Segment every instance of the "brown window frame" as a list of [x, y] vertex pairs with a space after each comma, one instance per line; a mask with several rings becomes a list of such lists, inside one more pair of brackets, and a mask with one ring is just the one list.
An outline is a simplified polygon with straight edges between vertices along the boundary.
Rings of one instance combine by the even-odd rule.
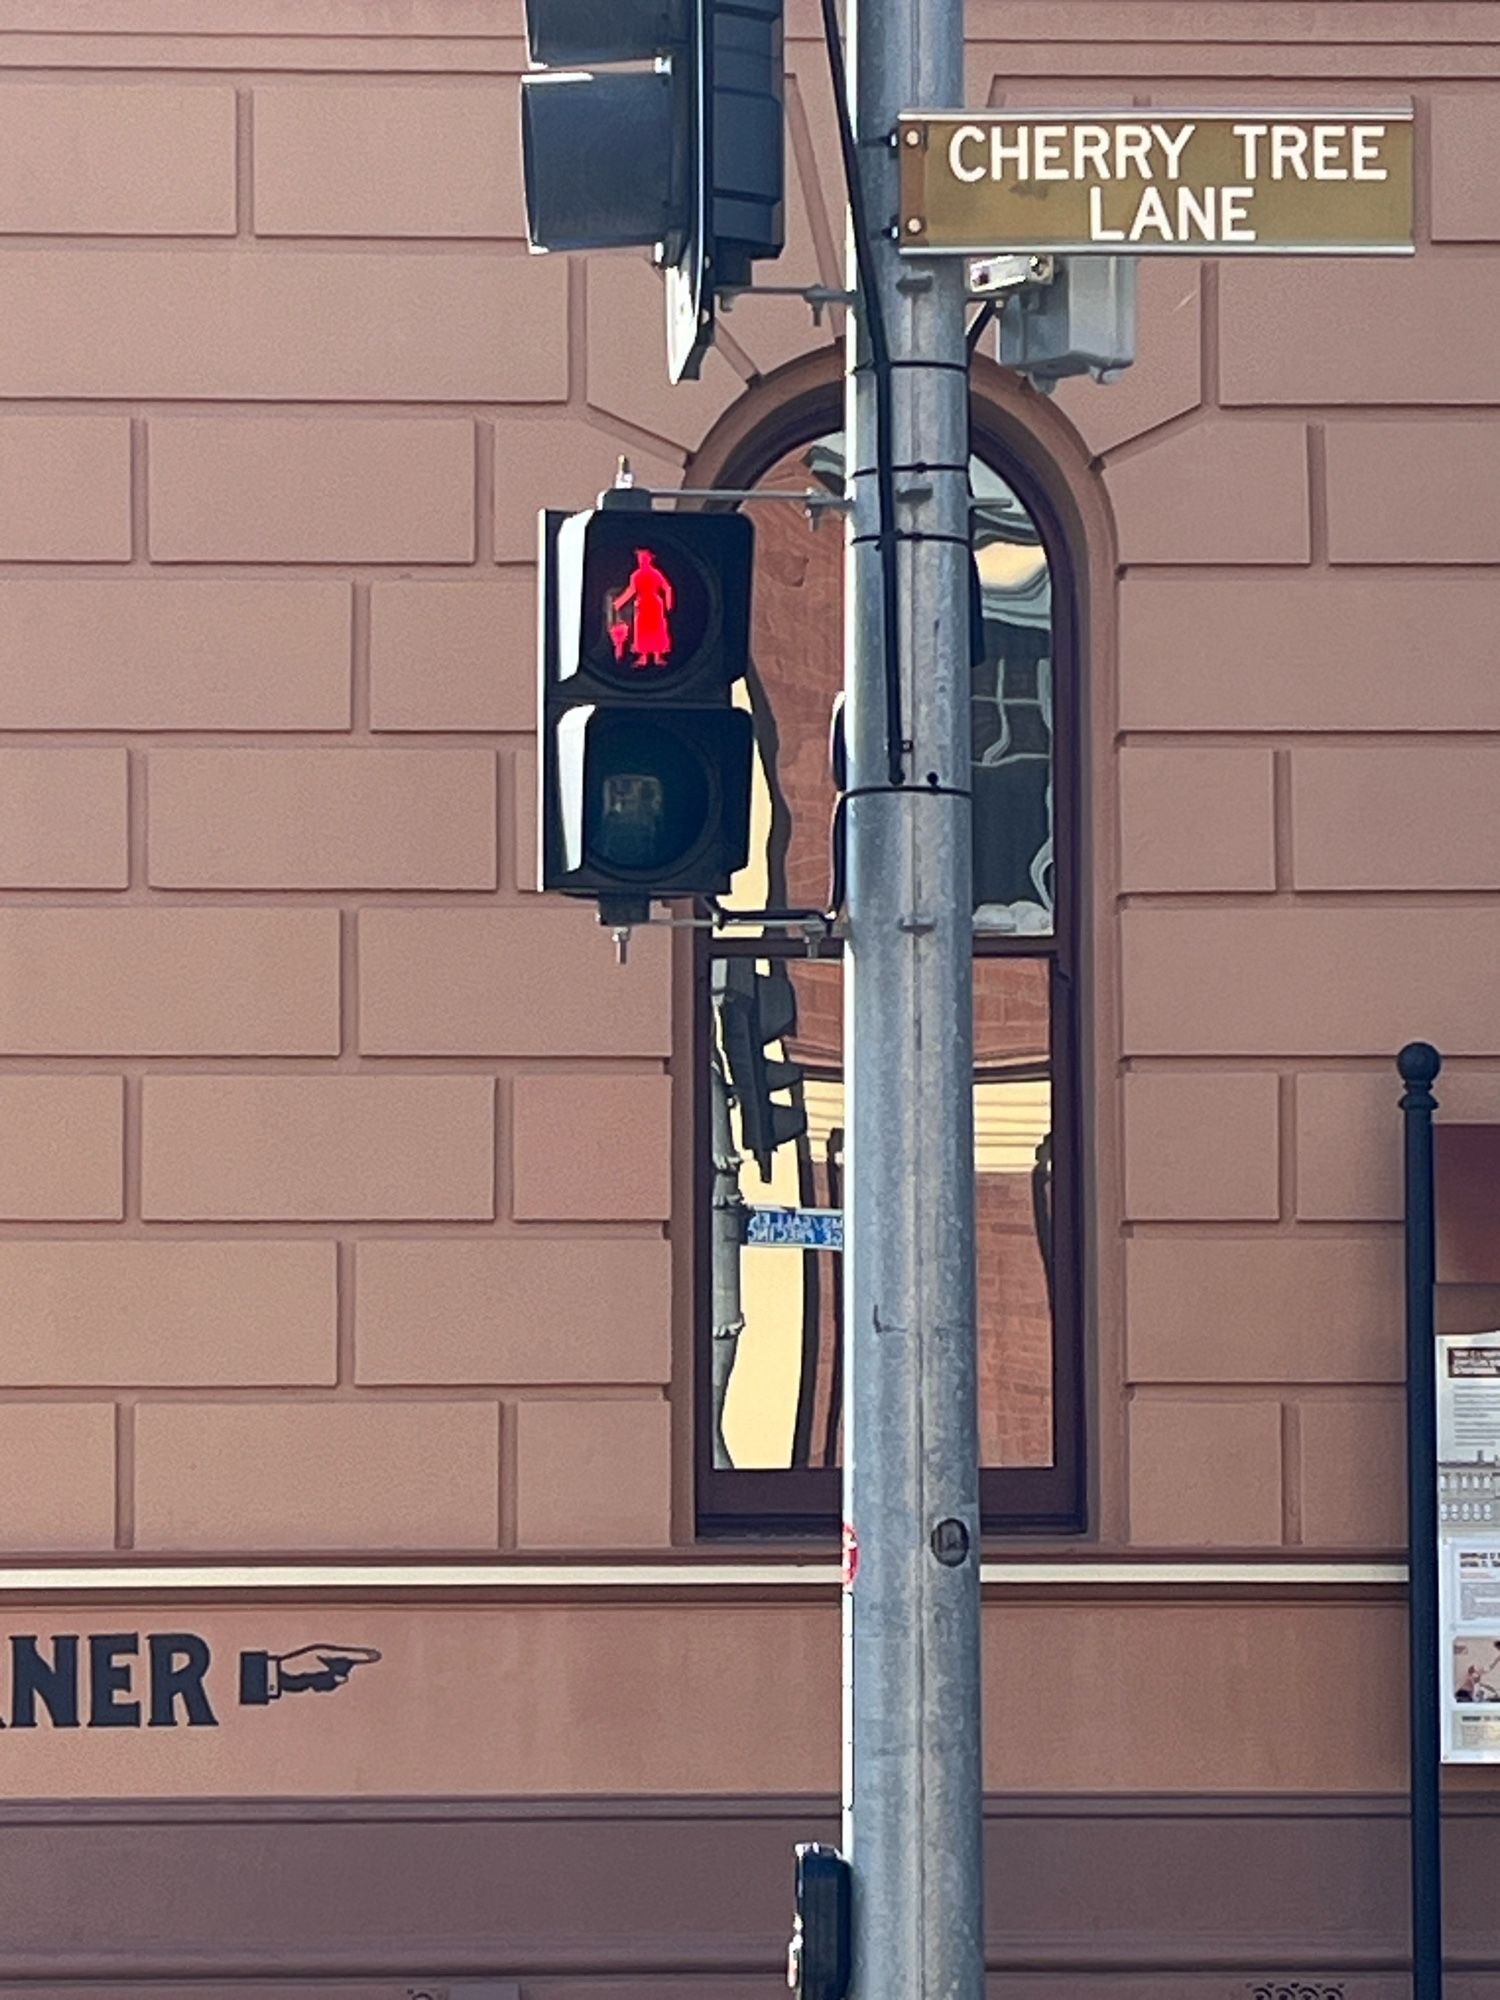
[[[1081, 939], [1081, 751], [1084, 711], [1075, 566], [1056, 511], [1038, 482], [974, 402], [970, 448], [1004, 477], [1035, 521], [1050, 569], [1053, 628], [1054, 929], [1048, 937], [976, 932], [973, 957], [1045, 960], [1050, 964], [1052, 1131], [1065, 1141], [1054, 1145], [1051, 1189], [1053, 1254], [1052, 1463], [1046, 1466], [988, 1467], [981, 1470], [981, 1520], [986, 1535], [1081, 1533], [1087, 1527], [1084, 1386], [1085, 1234], [1079, 954]], [[826, 1536], [837, 1533], [841, 1474], [837, 1467], [717, 1468], [712, 1459], [712, 1383], [709, 1349], [712, 1323], [711, 1209], [713, 1172], [706, 1136], [712, 1129], [707, 1050], [712, 1032], [710, 970], [712, 959], [733, 956], [796, 959], [805, 949], [795, 939], [712, 935], [695, 932], [693, 971], [694, 1128], [698, 1135], [694, 1173], [694, 1455], [696, 1524], [699, 1539]], [[748, 488], [787, 452], [839, 429], [842, 417], [836, 397], [825, 392], [801, 399], [747, 448], [723, 483]], [[842, 958], [842, 945], [825, 947], [824, 956]]]

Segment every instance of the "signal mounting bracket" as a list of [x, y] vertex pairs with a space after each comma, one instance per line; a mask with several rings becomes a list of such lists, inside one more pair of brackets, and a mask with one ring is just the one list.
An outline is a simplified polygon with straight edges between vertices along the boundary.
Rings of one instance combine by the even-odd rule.
[[775, 501], [795, 502], [811, 515], [828, 510], [849, 511], [854, 503], [845, 496], [814, 488], [799, 491], [755, 488], [652, 488], [637, 481], [626, 456], [621, 456], [613, 485], [599, 495], [597, 503], [602, 506], [634, 506], [649, 508], [657, 501], [698, 500], [743, 503]]
[[[774, 500], [795, 502], [810, 511], [833, 510], [847, 511], [854, 505], [849, 498], [813, 489], [799, 490], [716, 488], [654, 488], [636, 487], [631, 490], [643, 496], [646, 501], [682, 499], [732, 501], [736, 504]], [[614, 494], [622, 489], [610, 488], [607, 492]]]
[[625, 899], [597, 899], [600, 925], [610, 927], [618, 965], [626, 965], [632, 930], [641, 927], [711, 931], [716, 934], [728, 930], [765, 924], [802, 932], [808, 959], [820, 958], [824, 945], [845, 934], [844, 919], [830, 912], [807, 909], [738, 910], [725, 908], [716, 898], [708, 898], [709, 915], [658, 917], [639, 913], [640, 906]]
[[717, 295], [725, 310], [731, 309], [735, 301], [741, 296], [782, 296], [800, 299], [810, 307], [814, 326], [821, 328], [824, 312], [830, 308], [853, 309], [859, 304], [859, 293], [842, 288], [819, 284], [805, 286], [768, 284], [764, 285], [745, 284], [719, 287]]

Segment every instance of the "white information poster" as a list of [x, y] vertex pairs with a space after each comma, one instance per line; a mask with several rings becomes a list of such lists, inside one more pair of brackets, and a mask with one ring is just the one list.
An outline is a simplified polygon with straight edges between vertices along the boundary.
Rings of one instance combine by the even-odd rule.
[[1500, 1763], [1500, 1330], [1483, 1334], [1439, 1337], [1437, 1349], [1440, 1672], [1443, 1697], [1443, 1761], [1451, 1763]]

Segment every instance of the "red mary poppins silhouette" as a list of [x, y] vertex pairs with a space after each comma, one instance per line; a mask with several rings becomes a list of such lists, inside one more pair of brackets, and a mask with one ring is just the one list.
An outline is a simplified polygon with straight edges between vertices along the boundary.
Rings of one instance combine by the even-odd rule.
[[[658, 567], [653, 553], [647, 549], [635, 550], [637, 564], [624, 591], [613, 599], [610, 632], [617, 660], [623, 660], [627, 641], [635, 655], [634, 666], [664, 665], [672, 647], [669, 618], [676, 599], [670, 581]], [[629, 604], [635, 606], [630, 624], [621, 615]]]

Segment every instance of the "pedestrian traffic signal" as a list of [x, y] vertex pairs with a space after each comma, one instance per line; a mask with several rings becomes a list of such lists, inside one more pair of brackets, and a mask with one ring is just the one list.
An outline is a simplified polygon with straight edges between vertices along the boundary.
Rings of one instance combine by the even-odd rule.
[[598, 899], [602, 918], [618, 923], [644, 921], [652, 898], [721, 894], [748, 858], [753, 721], [731, 696], [748, 663], [753, 529], [743, 514], [659, 514], [637, 496], [619, 500], [608, 494], [596, 510], [542, 516], [539, 774], [541, 888]]
[[[753, 261], [778, 257], [784, 245], [784, 81], [782, 0], [525, 0], [529, 54], [534, 65], [566, 65], [568, 71], [522, 79], [522, 145], [529, 238], [534, 249], [553, 251], [652, 246], [665, 273], [669, 375], [673, 382], [697, 376], [714, 333], [716, 289], [748, 284]], [[597, 64], [605, 74], [579, 73]]]
[[796, 1030], [796, 995], [786, 968], [774, 964], [763, 974], [749, 957], [725, 957], [714, 962], [713, 995], [718, 1013], [721, 1044], [739, 1122], [739, 1139], [743, 1151], [755, 1159], [763, 1180], [771, 1179], [773, 1151], [807, 1132], [807, 1115], [801, 1107], [773, 1101], [773, 1093], [787, 1091], [803, 1081], [800, 1065], [767, 1056], [767, 1044], [781, 1043]]

